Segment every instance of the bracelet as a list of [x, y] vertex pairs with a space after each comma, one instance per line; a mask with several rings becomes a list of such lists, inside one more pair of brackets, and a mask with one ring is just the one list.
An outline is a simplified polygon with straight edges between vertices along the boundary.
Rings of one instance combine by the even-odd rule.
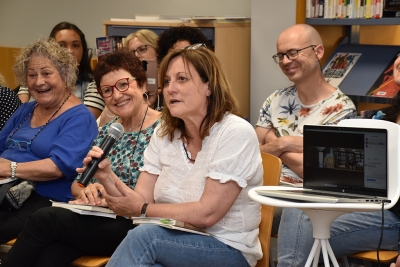
[[141, 217], [147, 217], [146, 213], [147, 207], [149, 204], [150, 203], [144, 203], [141, 209], [140, 216]]
[[11, 173], [11, 178], [15, 178], [16, 172], [17, 164], [16, 162], [12, 162], [10, 163]]

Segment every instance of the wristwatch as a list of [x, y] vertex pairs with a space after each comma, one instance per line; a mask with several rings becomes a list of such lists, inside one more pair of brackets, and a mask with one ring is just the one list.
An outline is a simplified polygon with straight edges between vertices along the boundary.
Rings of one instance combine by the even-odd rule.
[[147, 205], [148, 207], [149, 203], [144, 203], [141, 209], [140, 217], [147, 217], [146, 213]]
[[12, 162], [10, 163], [11, 173], [11, 178], [15, 178], [17, 166], [17, 163], [16, 162]]

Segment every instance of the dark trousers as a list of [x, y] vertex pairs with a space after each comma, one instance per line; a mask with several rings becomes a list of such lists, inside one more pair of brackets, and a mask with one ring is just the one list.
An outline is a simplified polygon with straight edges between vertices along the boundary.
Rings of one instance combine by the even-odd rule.
[[27, 222], [24, 228], [18, 237], [17, 241], [12, 247], [8, 253], [2, 266], [17, 267], [27, 267], [31, 266], [50, 267], [58, 266], [59, 267], [68, 266], [75, 259], [83, 255], [88, 255], [111, 256], [114, 251], [126, 235], [129, 230], [135, 228], [131, 220], [119, 216], [115, 219], [95, 216], [77, 214], [67, 209], [52, 207], [48, 207], [39, 210], [33, 214]]
[[0, 244], [7, 242], [12, 239], [16, 238], [23, 228], [30, 215], [41, 208], [51, 206], [51, 202], [46, 198], [41, 196], [34, 191], [33, 191], [27, 200], [23, 204], [19, 209], [12, 209], [5, 198], [2, 202], [0, 206]]

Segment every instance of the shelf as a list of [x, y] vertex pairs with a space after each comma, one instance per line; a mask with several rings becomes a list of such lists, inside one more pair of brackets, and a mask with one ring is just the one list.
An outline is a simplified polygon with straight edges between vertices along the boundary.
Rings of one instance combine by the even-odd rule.
[[361, 56], [339, 86], [342, 92], [351, 98], [353, 102], [360, 103], [391, 104], [393, 99], [391, 98], [368, 96], [366, 94], [392, 59], [400, 50], [400, 46], [375, 45], [345, 44], [341, 44], [331, 56], [323, 68], [323, 70], [337, 52], [346, 53], [361, 53]]
[[314, 18], [307, 18], [306, 20], [306, 24], [313, 25], [333, 25], [366, 25], [376, 26], [383, 25], [399, 25], [400, 23], [400, 18], [396, 18], [395, 17], [391, 18], [371, 19], [351, 19], [347, 18], [339, 19]]

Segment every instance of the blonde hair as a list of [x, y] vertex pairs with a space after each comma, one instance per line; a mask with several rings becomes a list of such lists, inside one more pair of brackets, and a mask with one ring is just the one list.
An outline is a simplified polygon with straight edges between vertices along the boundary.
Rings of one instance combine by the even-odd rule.
[[[199, 75], [203, 83], [209, 83], [209, 89], [211, 93], [208, 99], [207, 113], [203, 120], [199, 130], [199, 134], [202, 139], [209, 135], [210, 128], [217, 122], [221, 121], [227, 112], [239, 116], [239, 111], [236, 99], [234, 97], [230, 86], [221, 66], [220, 62], [213, 52], [205, 47], [202, 47], [197, 50], [189, 49], [179, 49], [171, 52], [165, 57], [161, 63], [159, 73], [161, 89], [164, 89], [165, 83], [164, 78], [170, 63], [174, 58], [181, 57], [187, 69], [190, 63]], [[181, 134], [180, 138], [191, 138], [186, 131], [183, 120], [172, 116], [167, 106], [164, 103], [164, 108], [162, 112], [162, 122], [158, 134], [162, 137], [168, 135], [170, 141], [174, 140], [174, 134], [175, 130], [179, 130]]]
[[128, 47], [129, 41], [136, 37], [141, 41], [146, 44], [155, 47], [153, 48], [157, 48], [158, 35], [154, 32], [150, 30], [146, 29], [142, 29], [128, 35], [124, 40], [123, 46], [126, 47]]
[[7, 87], [7, 83], [5, 78], [0, 72], [0, 86], [5, 87]]
[[27, 81], [28, 65], [33, 55], [41, 56], [51, 61], [51, 62], [57, 70], [65, 84], [65, 86], [71, 90], [75, 90], [75, 86], [77, 78], [78, 68], [78, 63], [76, 57], [60, 46], [54, 39], [41, 38], [26, 47], [22, 48], [16, 58], [16, 60], [13, 68], [17, 81], [20, 85], [27, 86]]

